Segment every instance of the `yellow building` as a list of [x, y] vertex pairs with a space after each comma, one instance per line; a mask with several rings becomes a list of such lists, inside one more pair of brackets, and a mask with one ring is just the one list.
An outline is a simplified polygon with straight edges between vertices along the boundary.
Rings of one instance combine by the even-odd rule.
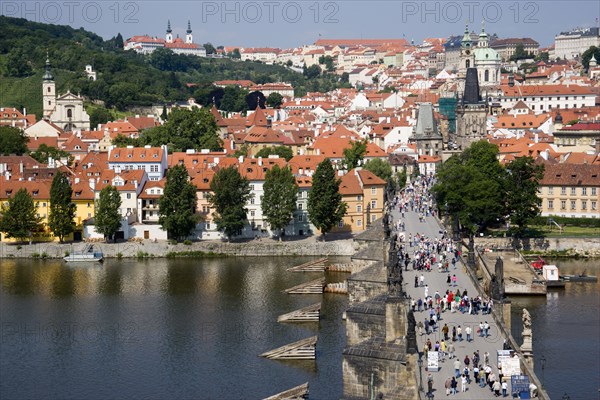
[[350, 171], [341, 178], [340, 191], [342, 195], [342, 199], [347, 205], [347, 212], [338, 226], [332, 231], [341, 232], [354, 232], [366, 230], [368, 224], [383, 216], [384, 198], [384, 191], [386, 186], [386, 182], [369, 171], [357, 168]]
[[583, 218], [600, 218], [600, 165], [596, 164], [545, 164], [544, 177], [541, 181], [538, 196], [542, 199], [541, 210], [541, 216], [555, 216]]
[[[50, 208], [50, 191], [51, 181], [38, 181], [0, 180], [0, 203], [7, 204], [9, 198], [15, 195], [20, 189], [24, 188], [32, 196], [35, 206], [37, 207], [36, 214], [41, 220], [43, 231], [37, 232], [33, 232], [31, 237], [33, 241], [54, 241], [54, 236], [47, 227]], [[2, 237], [1, 242], [13, 242], [17, 240], [13, 238], [6, 239], [4, 233], [1, 233]]]
[[85, 181], [80, 181], [76, 178], [74, 183], [72, 185], [72, 201], [75, 203], [76, 207], [75, 221], [76, 225], [74, 236], [74, 240], [83, 240], [83, 225], [86, 220], [94, 217], [95, 211], [94, 191], [90, 185], [90, 183]]

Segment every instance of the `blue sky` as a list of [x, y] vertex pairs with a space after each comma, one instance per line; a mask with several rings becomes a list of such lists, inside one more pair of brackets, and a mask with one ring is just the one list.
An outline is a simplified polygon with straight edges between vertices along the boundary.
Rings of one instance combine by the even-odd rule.
[[418, 42], [427, 37], [445, 37], [462, 34], [466, 20], [478, 32], [484, 19], [487, 33], [496, 33], [502, 37], [533, 37], [543, 46], [551, 45], [557, 33], [576, 27], [597, 26], [600, 10], [599, 1], [468, 1], [351, 1], [317, 1], [313, 0], [279, 1], [131, 1], [101, 0], [92, 1], [62, 0], [55, 1], [3, 0], [0, 4], [0, 13], [8, 16], [23, 17], [35, 21], [83, 27], [108, 39], [119, 32], [126, 38], [140, 34], [164, 37], [167, 22], [170, 18], [174, 33], [184, 37], [188, 19], [191, 20], [195, 43], [210, 42], [216, 45], [248, 47], [274, 47], [289, 48], [311, 43], [321, 38], [404, 38]]

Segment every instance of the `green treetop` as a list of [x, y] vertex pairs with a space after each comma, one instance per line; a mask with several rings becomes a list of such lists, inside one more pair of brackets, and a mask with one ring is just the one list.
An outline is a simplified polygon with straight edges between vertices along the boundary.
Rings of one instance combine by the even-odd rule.
[[197, 203], [196, 188], [189, 180], [188, 172], [184, 165], [177, 165], [169, 169], [163, 195], [161, 197], [159, 201], [159, 208], [160, 212], [159, 219], [162, 229], [167, 231], [168, 237], [178, 240], [184, 239], [192, 233], [200, 219], [198, 214], [195, 213]]
[[324, 235], [332, 229], [337, 224], [341, 221], [346, 212], [347, 204], [342, 201], [342, 196], [339, 191], [340, 179], [338, 179], [329, 159], [325, 159], [318, 166], [313, 177], [311, 190], [308, 199], [308, 211], [310, 220]]
[[41, 219], [36, 215], [37, 209], [34, 203], [32, 196], [28, 193], [26, 189], [22, 188], [12, 196], [8, 198], [8, 204], [3, 204], [0, 213], [0, 231], [5, 233], [7, 238], [15, 238], [23, 242], [34, 232], [41, 230]]
[[296, 203], [298, 188], [294, 177], [289, 167], [280, 168], [277, 164], [272, 169], [267, 171], [264, 186], [264, 195], [261, 200], [262, 213], [273, 230], [280, 230], [280, 241], [285, 231], [285, 226], [288, 225], [293, 217], [293, 213], [296, 207]]
[[54, 235], [58, 237], [61, 244], [64, 240], [64, 237], [74, 232], [76, 224], [74, 220], [76, 211], [76, 206], [72, 200], [72, 189], [66, 176], [59, 171], [53, 179], [50, 192], [50, 210], [48, 220], [48, 224]]
[[247, 220], [247, 212], [246, 205], [251, 196], [250, 186], [248, 180], [240, 175], [238, 170], [232, 166], [217, 171], [212, 180], [210, 186], [211, 192], [208, 197], [211, 207], [215, 210], [214, 217], [218, 230], [222, 231], [229, 238], [240, 234]]
[[95, 209], [95, 230], [99, 233], [103, 234], [106, 240], [114, 238], [121, 225], [121, 216], [119, 212], [121, 205], [121, 198], [118, 190], [114, 186], [108, 185], [101, 190]]

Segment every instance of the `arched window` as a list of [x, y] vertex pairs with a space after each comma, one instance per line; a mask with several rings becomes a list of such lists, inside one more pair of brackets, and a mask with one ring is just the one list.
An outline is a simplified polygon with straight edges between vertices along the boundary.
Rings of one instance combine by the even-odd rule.
[[67, 118], [72, 118], [72, 109], [67, 109]]
[[487, 82], [489, 81], [489, 71], [487, 68], [484, 72], [484, 81]]
[[465, 63], [466, 67], [466, 68], [470, 68], [470, 60], [466, 60], [466, 65]]
[[51, 91], [51, 87], [48, 87], [47, 90], [48, 93], [52, 92]]

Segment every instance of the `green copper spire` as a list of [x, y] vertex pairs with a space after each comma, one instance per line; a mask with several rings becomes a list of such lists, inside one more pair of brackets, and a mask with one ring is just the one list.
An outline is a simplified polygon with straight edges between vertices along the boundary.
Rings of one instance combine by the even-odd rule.
[[48, 54], [48, 52], [47, 51], [47, 56], [45, 68], [45, 73], [43, 77], [43, 80], [46, 81], [53, 81], [54, 79], [54, 78], [51, 72], [51, 66]]

